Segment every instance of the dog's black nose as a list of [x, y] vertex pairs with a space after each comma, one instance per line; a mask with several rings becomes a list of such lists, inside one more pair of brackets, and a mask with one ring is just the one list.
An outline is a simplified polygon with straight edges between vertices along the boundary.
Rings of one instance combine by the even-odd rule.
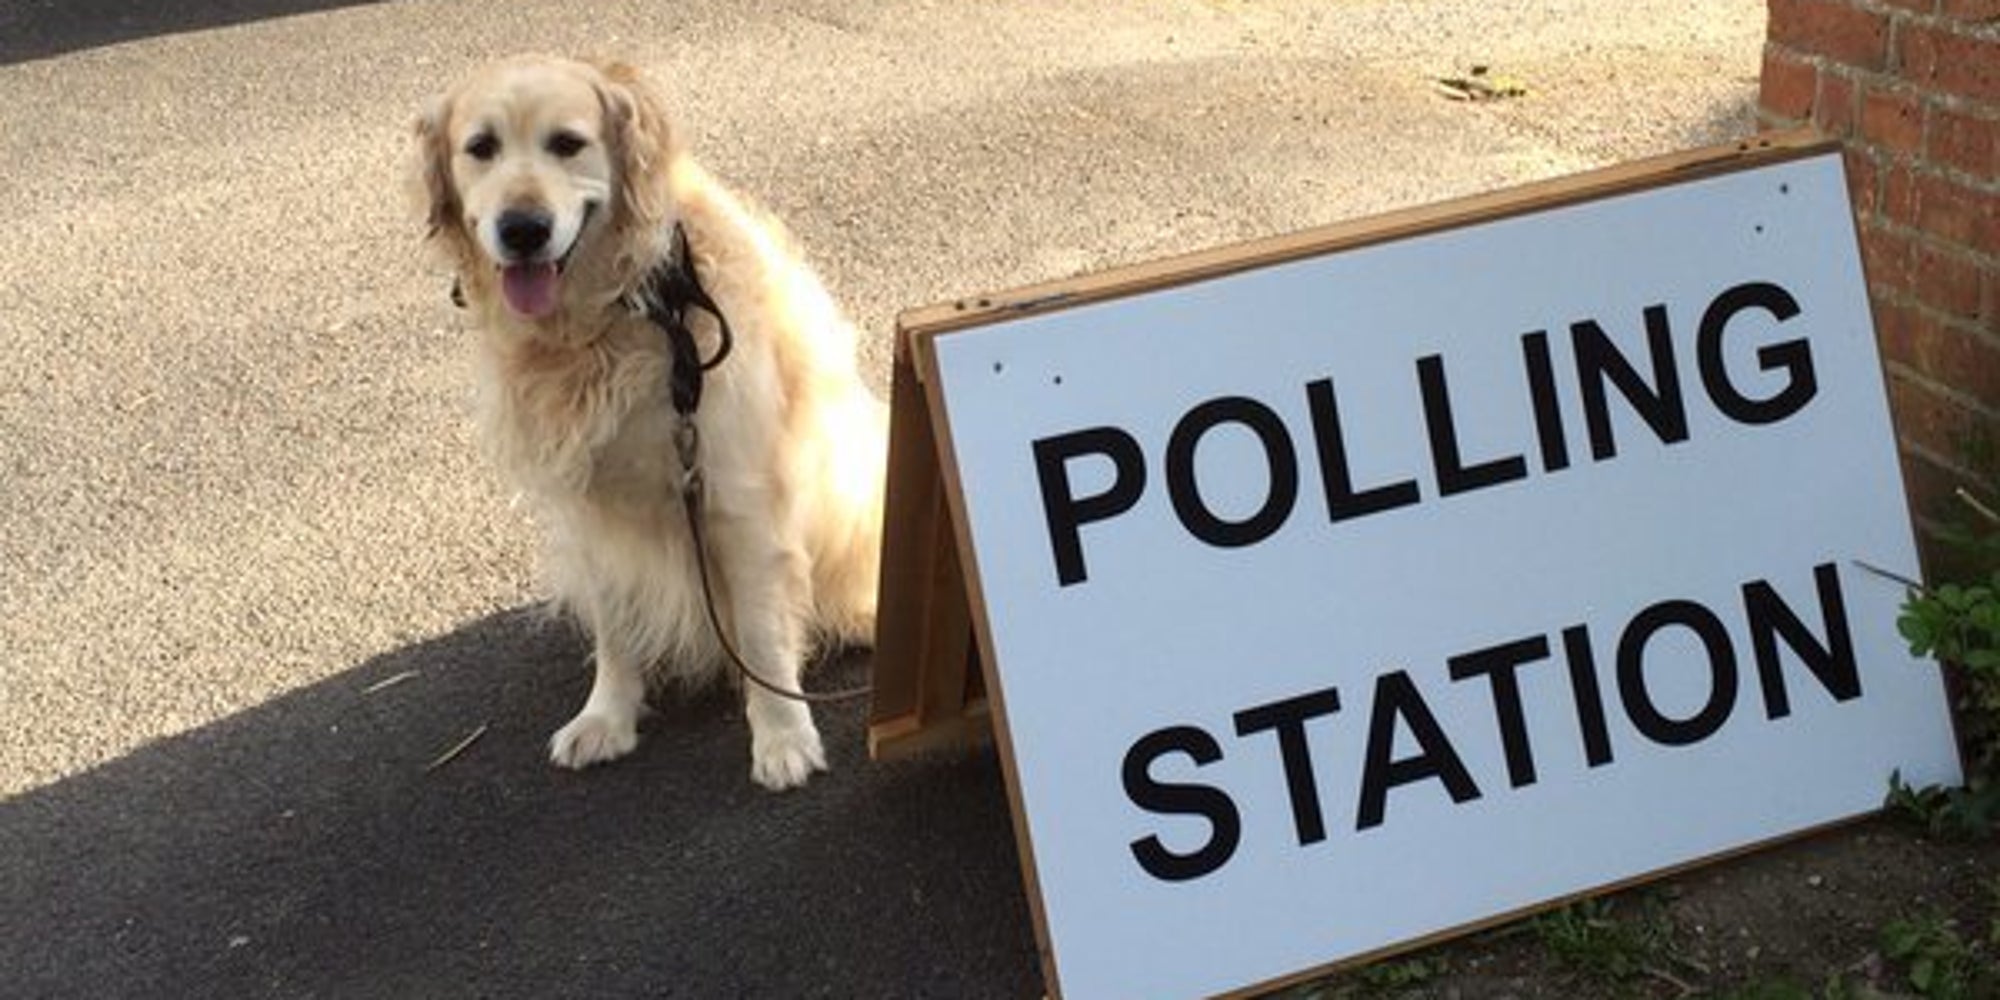
[[508, 210], [500, 215], [497, 221], [497, 234], [502, 247], [518, 257], [529, 257], [541, 251], [548, 243], [553, 228], [548, 213], [537, 210]]

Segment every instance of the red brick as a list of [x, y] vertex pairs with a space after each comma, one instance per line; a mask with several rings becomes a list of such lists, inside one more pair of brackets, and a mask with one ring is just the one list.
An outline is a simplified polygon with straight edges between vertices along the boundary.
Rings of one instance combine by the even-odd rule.
[[1841, 63], [1867, 70], [1880, 70], [1885, 66], [1887, 57], [1888, 17], [1886, 13], [1857, 7], [1838, 0], [1770, 0], [1768, 34], [1770, 40], [1808, 54], [1824, 55]]
[[1958, 170], [1983, 180], [2000, 180], [2000, 108], [1990, 115], [1979, 115], [1940, 106], [1931, 108], [1925, 155], [1936, 163]]
[[1919, 179], [1917, 225], [1931, 235], [1991, 256], [2000, 256], [2000, 194], [1972, 189], [1941, 176], [1932, 175]]
[[1846, 148], [1845, 166], [1851, 203], [1857, 219], [1869, 219], [1877, 212], [1880, 202], [1878, 193], [1881, 185], [1880, 170], [1874, 157], [1857, 148], [1850, 146]]
[[1993, 22], [2000, 21], [2000, 0], [1942, 0], [1939, 10], [1944, 16], [1961, 21], [1970, 22]]
[[[1953, 492], [1968, 483], [1968, 477], [1961, 472], [1943, 466], [1923, 455], [1914, 454], [1907, 450], [1902, 453], [1903, 476], [1910, 510], [1914, 516], [1943, 522], [1962, 521], [1965, 510]], [[1941, 564], [1948, 564], [1955, 554], [1936, 544], [1926, 545], [1922, 555], [1926, 573], [1936, 573]]]
[[[1861, 249], [1865, 271], [1872, 291], [1879, 295], [1886, 292], [1913, 292], [1911, 272], [1912, 248], [1910, 240], [1898, 231], [1873, 222], [1861, 227]], [[1895, 179], [1893, 171], [1889, 179]], [[1895, 190], [1892, 186], [1885, 191]]]
[[1767, 45], [1764, 51], [1760, 83], [1760, 106], [1769, 113], [1790, 120], [1803, 120], [1811, 116], [1817, 82], [1817, 71], [1813, 65], [1794, 54], [1775, 45]]
[[1923, 240], [1913, 240], [1911, 244], [1910, 268], [1911, 294], [1920, 302], [1954, 317], [1975, 320], [1981, 317], [1984, 278], [1981, 267], [1965, 252], [1956, 248]]
[[1892, 370], [1888, 380], [1890, 401], [1899, 437], [1905, 445], [1951, 460], [1965, 453], [1970, 445], [1982, 436], [2000, 441], [2000, 417], [1976, 412], [1901, 370]]
[[1878, 88], [1871, 85], [1863, 96], [1861, 116], [1861, 132], [1867, 140], [1897, 153], [1915, 153], [1921, 150], [1923, 142], [1924, 110], [1922, 101], [1914, 91]]
[[1871, 311], [1878, 343], [1884, 360], [1920, 369], [1918, 345], [1926, 340], [1929, 329], [1936, 324], [1900, 296], [1875, 295], [1871, 297]]
[[1879, 299], [1875, 308], [1877, 333], [1885, 359], [1902, 365], [1925, 378], [1937, 382], [1975, 400], [2000, 408], [2000, 341], [1981, 335], [1973, 325], [1945, 320], [1919, 307]]
[[1888, 222], [1907, 227], [1914, 227], [1918, 209], [1918, 186], [1915, 169], [1907, 160], [1893, 164], [1885, 169], [1881, 206], [1882, 218]]
[[1905, 79], [1927, 89], [1942, 91], [1979, 101], [2000, 102], [2000, 33], [1973, 34], [1938, 25], [1906, 23], [1899, 32], [1899, 65]]
[[1854, 133], [1858, 114], [1860, 88], [1845, 74], [1829, 68], [1819, 74], [1813, 112], [1813, 123], [1821, 131], [1832, 136], [1848, 136]]
[[1971, 188], [1939, 173], [1907, 165], [1899, 165], [1888, 170], [1881, 206], [1884, 218], [1894, 223], [1914, 229], [1955, 246], [1992, 256], [2000, 256], [2000, 193]]

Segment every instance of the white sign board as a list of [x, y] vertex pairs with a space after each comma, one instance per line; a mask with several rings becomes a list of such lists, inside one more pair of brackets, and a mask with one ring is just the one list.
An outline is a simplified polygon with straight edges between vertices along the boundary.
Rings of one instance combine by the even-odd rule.
[[1065, 998], [1205, 996], [1278, 983], [1303, 972], [1878, 809], [1892, 768], [1918, 784], [1960, 780], [1939, 672], [1910, 656], [1893, 628], [1903, 588], [1858, 568], [1860, 562], [1915, 576], [1916, 558], [1838, 153], [1826, 152], [932, 336], [927, 361], [962, 522], [1054, 992]]

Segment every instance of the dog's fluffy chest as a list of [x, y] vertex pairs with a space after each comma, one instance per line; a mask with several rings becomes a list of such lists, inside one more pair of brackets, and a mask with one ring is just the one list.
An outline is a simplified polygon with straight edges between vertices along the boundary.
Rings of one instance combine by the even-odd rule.
[[674, 445], [675, 418], [667, 397], [667, 378], [671, 365], [656, 331], [620, 329], [583, 346], [541, 344], [488, 345], [483, 358], [480, 421], [485, 442], [497, 462], [520, 487], [546, 501], [583, 502], [612, 509], [641, 505], [650, 507], [676, 498], [681, 473]]

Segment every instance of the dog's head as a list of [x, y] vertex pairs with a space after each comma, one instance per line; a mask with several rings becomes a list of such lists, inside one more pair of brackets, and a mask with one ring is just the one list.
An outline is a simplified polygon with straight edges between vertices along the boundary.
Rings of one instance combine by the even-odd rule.
[[516, 317], [541, 322], [574, 302], [568, 286], [575, 271], [594, 271], [593, 291], [617, 282], [616, 270], [638, 258], [670, 214], [669, 167], [677, 152], [657, 93], [629, 66], [530, 56], [493, 63], [474, 72], [428, 106], [417, 120], [418, 178], [430, 236], [450, 257], [469, 296], [498, 297]]

